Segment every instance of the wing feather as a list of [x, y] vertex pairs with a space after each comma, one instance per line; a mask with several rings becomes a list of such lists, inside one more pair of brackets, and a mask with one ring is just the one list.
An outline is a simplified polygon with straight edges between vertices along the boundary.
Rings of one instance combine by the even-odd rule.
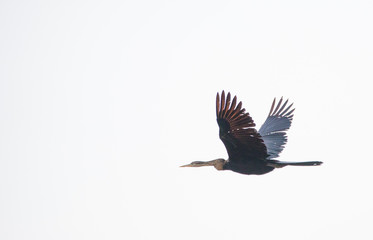
[[276, 98], [273, 102], [268, 116], [266, 120], [258, 131], [262, 138], [267, 149], [268, 155], [269, 153], [270, 158], [274, 158], [279, 157], [279, 155], [282, 151], [287, 141], [286, 131], [290, 128], [293, 118], [292, 112], [293, 113], [295, 109], [291, 109], [294, 104], [290, 104], [285, 110], [288, 100], [282, 105], [282, 97], [275, 108], [274, 112], [273, 109], [276, 104]]
[[226, 116], [228, 118], [232, 115], [233, 111], [234, 110], [236, 106], [236, 103], [237, 99], [235, 95], [234, 97], [228, 112]]
[[222, 115], [222, 119], [223, 117], [224, 119], [229, 111], [230, 100], [231, 96], [229, 92], [228, 92], [225, 105], [227, 106], [225, 107]]
[[229, 157], [229, 161], [250, 161], [250, 159], [264, 159], [268, 156], [266, 147], [260, 135], [255, 128], [255, 124], [251, 117], [242, 106], [242, 102], [239, 102], [236, 107], [237, 98], [235, 95], [231, 103], [231, 95], [229, 92], [226, 97], [224, 90], [220, 97], [219, 93], [217, 93], [216, 104], [217, 116], [217, 120], [219, 127], [219, 135], [227, 150]]

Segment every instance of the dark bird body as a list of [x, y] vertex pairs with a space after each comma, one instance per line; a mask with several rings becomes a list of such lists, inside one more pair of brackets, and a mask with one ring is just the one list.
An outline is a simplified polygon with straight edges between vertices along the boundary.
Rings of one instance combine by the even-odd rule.
[[255, 175], [259, 175], [267, 173], [274, 169], [290, 165], [297, 166], [315, 166], [323, 163], [317, 161], [305, 162], [286, 162], [275, 160], [279, 155], [283, 149], [287, 141], [287, 137], [285, 131], [289, 129], [293, 118], [293, 113], [295, 109], [292, 109], [292, 104], [287, 106], [288, 100], [282, 104], [282, 97], [276, 106], [276, 98], [274, 100], [268, 116], [266, 120], [258, 131], [254, 128], [256, 124], [242, 106], [241, 102], [237, 103], [236, 95], [231, 102], [231, 96], [229, 92], [226, 97], [223, 90], [221, 97], [217, 93], [216, 102], [216, 109], [217, 121], [219, 128], [219, 136], [226, 148], [229, 158], [228, 160], [218, 159], [206, 162], [196, 161], [181, 167], [213, 166], [218, 170], [231, 170], [242, 174]]

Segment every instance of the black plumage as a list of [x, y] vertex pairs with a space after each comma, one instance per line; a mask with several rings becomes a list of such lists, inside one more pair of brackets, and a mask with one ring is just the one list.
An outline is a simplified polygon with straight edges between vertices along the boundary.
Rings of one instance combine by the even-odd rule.
[[216, 111], [217, 121], [219, 128], [219, 136], [226, 148], [229, 158], [228, 160], [218, 159], [206, 162], [193, 162], [190, 164], [182, 166], [183, 167], [215, 166], [217, 170], [230, 170], [244, 174], [253, 174], [258, 175], [268, 173], [274, 169], [290, 165], [297, 166], [313, 166], [322, 164], [322, 162], [315, 161], [309, 162], [284, 162], [273, 159], [278, 157], [287, 141], [286, 131], [290, 128], [293, 117], [293, 113], [292, 104], [287, 107], [288, 100], [282, 105], [283, 100], [282, 97], [276, 106], [276, 98], [273, 102], [267, 119], [258, 131], [255, 128], [255, 123], [251, 117], [242, 106], [241, 102], [237, 103], [237, 97], [234, 96], [232, 102], [230, 92], [226, 96], [224, 90], [220, 97], [219, 92], [216, 97]]

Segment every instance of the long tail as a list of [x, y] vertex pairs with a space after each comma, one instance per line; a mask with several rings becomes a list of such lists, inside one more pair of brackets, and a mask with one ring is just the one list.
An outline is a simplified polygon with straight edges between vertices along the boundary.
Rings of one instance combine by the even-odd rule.
[[299, 162], [289, 162], [273, 160], [267, 160], [268, 166], [277, 167], [275, 168], [280, 168], [286, 166], [317, 166], [322, 164], [324, 162], [319, 161], [315, 161]]

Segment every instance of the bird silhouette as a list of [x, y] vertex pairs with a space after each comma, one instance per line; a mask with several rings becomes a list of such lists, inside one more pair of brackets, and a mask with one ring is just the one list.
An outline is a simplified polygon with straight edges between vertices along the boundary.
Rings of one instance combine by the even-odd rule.
[[283, 103], [282, 97], [276, 105], [276, 98], [274, 99], [267, 118], [261, 127], [258, 132], [255, 128], [255, 124], [248, 112], [242, 106], [242, 102], [237, 103], [237, 98], [235, 95], [232, 101], [230, 92], [226, 96], [224, 91], [222, 91], [221, 98], [217, 92], [216, 103], [216, 111], [217, 121], [219, 128], [219, 136], [225, 146], [229, 156], [228, 160], [221, 158], [206, 162], [200, 161], [196, 161], [180, 167], [190, 167], [213, 166], [218, 170], [230, 170], [238, 173], [250, 175], [259, 175], [268, 173], [277, 168], [281, 168], [285, 166], [315, 166], [323, 164], [319, 161], [297, 162], [288, 162], [276, 160], [276, 159], [282, 151], [287, 141], [286, 131], [290, 128], [293, 118], [294, 109], [291, 104], [287, 107], [288, 99]]

